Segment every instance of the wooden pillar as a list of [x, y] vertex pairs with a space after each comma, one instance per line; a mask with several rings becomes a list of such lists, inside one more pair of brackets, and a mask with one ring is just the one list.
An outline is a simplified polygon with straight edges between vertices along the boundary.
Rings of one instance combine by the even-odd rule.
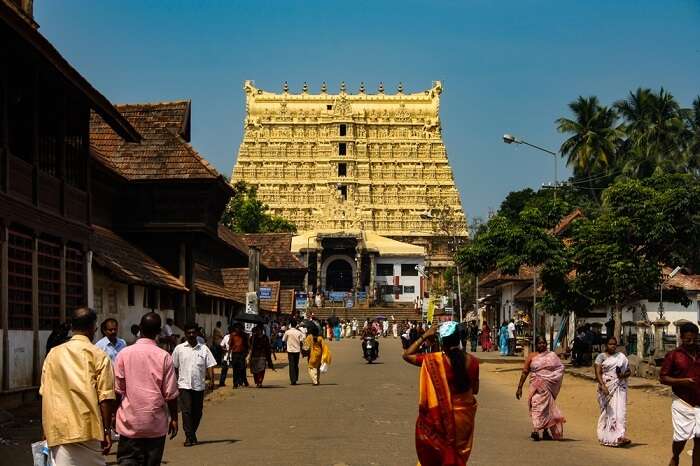
[[316, 286], [317, 292], [320, 292], [322, 288], [322, 279], [321, 275], [322, 265], [322, 254], [323, 250], [319, 243], [319, 246], [316, 252]]
[[259, 289], [259, 262], [260, 252], [257, 248], [253, 246], [249, 246], [248, 277], [248, 292], [257, 292]]
[[59, 283], [59, 318], [60, 322], [66, 322], [66, 262], [67, 250], [66, 241], [62, 239], [61, 244], [60, 262]]
[[376, 298], [375, 294], [376, 266], [376, 257], [374, 253], [370, 253], [370, 278], [369, 289], [370, 303], [374, 302]]
[[85, 269], [86, 277], [85, 281], [86, 285], [87, 301], [87, 306], [92, 309], [94, 309], [94, 282], [92, 266], [93, 252], [92, 250], [87, 250], [85, 257]]
[[32, 134], [33, 138], [31, 151], [29, 155], [32, 166], [32, 202], [34, 206], [38, 206], [39, 181], [38, 164], [39, 132], [39, 103], [40, 99], [39, 88], [39, 76], [38, 69], [34, 66], [32, 78], [33, 82], [33, 99], [32, 103], [33, 109], [33, 123]]
[[0, 316], [3, 335], [3, 339], [2, 344], [3, 348], [2, 357], [2, 390], [5, 391], [9, 389], [9, 330], [8, 332], [9, 322], [8, 279], [8, 230], [6, 225], [0, 223], [1, 230], [0, 231]]
[[[8, 129], [8, 122], [7, 101], [8, 94], [7, 90], [8, 70], [9, 66], [1, 66], [0, 71], [0, 143], [0, 191], [6, 192], [8, 187], [8, 157], [7, 153]], [[4, 50], [0, 52], [0, 63], [9, 65], [9, 61]]]
[[356, 250], [356, 254], [355, 258], [356, 268], [354, 288], [355, 294], [360, 290], [362, 286], [361, 281], [362, 255], [362, 250], [358, 247]]
[[38, 238], [35, 234], [33, 238], [32, 261], [32, 321], [33, 343], [32, 366], [32, 384], [37, 387], [40, 383], [40, 349], [39, 334], [39, 289], [38, 258]]

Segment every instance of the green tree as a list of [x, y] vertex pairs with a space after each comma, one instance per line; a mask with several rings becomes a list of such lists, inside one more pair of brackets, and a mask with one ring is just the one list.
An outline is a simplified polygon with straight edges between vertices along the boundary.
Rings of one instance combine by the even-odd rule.
[[247, 184], [243, 181], [239, 181], [232, 185], [234, 193], [222, 216], [221, 223], [237, 233], [296, 232], [296, 226], [282, 217], [270, 215], [267, 211], [268, 207], [261, 201], [257, 199], [256, 188]]
[[[689, 175], [668, 175], [639, 180], [620, 180], [607, 189], [603, 196], [603, 208], [600, 217], [581, 222], [574, 228], [573, 242], [570, 251], [570, 264], [576, 275], [570, 284], [570, 291], [588, 299], [593, 306], [610, 306], [615, 309], [616, 335], [620, 335], [621, 315], [624, 304], [634, 299], [654, 296], [661, 280], [661, 264], [680, 265], [696, 270], [700, 263], [700, 186], [697, 177]], [[687, 305], [685, 294], [677, 294], [678, 298]]]
[[629, 93], [628, 97], [615, 103], [615, 107], [624, 119], [627, 138], [622, 146], [623, 155], [620, 160], [619, 167], [626, 176], [641, 178], [668, 173], [685, 173], [688, 166], [684, 149], [687, 128], [680, 106], [673, 96], [662, 88], [657, 93], [649, 89], [639, 88], [635, 91]]
[[591, 198], [597, 200], [598, 196], [593, 181], [599, 176], [606, 174], [609, 167], [613, 166], [615, 162], [617, 151], [624, 134], [622, 126], [618, 124], [617, 112], [613, 109], [601, 105], [597, 97], [593, 96], [587, 98], [580, 97], [568, 105], [574, 118], [560, 118], [556, 120], [558, 132], [569, 135], [560, 148], [561, 154], [567, 158], [567, 165], [573, 169], [574, 180], [586, 180]]

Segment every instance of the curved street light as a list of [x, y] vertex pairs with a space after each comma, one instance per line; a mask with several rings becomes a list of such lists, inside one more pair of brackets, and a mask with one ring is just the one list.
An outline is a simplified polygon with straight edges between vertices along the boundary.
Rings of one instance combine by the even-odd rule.
[[552, 155], [554, 160], [554, 201], [556, 202], [557, 197], [558, 177], [558, 172], [557, 153], [553, 151], [547, 149], [528, 142], [524, 140], [510, 134], [505, 133], [502, 138], [504, 143], [509, 144], [519, 144], [526, 145]]

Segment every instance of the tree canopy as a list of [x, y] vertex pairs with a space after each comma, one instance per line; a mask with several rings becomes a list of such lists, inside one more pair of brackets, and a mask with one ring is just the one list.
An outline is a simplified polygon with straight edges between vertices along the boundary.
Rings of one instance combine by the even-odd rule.
[[282, 217], [271, 215], [267, 212], [268, 208], [264, 203], [257, 198], [256, 188], [247, 184], [241, 180], [232, 185], [234, 193], [222, 216], [221, 222], [233, 231], [237, 233], [245, 233], [296, 232], [296, 226], [292, 223]]

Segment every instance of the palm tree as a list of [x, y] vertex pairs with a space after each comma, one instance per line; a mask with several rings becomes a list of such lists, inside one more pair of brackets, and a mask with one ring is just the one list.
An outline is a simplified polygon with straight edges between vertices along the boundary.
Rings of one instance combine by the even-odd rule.
[[593, 179], [593, 175], [605, 175], [609, 167], [615, 163], [616, 155], [624, 133], [624, 128], [618, 124], [618, 116], [615, 109], [600, 105], [597, 97], [593, 96], [586, 98], [579, 96], [577, 100], [570, 103], [569, 107], [573, 115], [573, 119], [565, 118], [560, 118], [556, 120], [558, 132], [572, 135], [563, 142], [560, 148], [560, 153], [567, 158], [567, 165], [573, 168], [574, 178], [586, 178], [592, 198], [598, 201], [598, 197], [595, 193]]
[[685, 150], [685, 154], [688, 170], [689, 172], [697, 174], [700, 172], [700, 95], [693, 101], [692, 108], [684, 110], [684, 115], [686, 120], [687, 130], [687, 142]]
[[637, 177], [646, 177], [656, 173], [666, 173], [683, 172], [687, 170], [687, 164], [684, 156], [683, 143], [687, 129], [679, 104], [671, 94], [662, 88], [657, 94], [649, 89], [638, 88], [635, 92], [630, 92], [628, 98], [615, 103], [615, 107], [624, 119], [627, 137], [622, 147], [620, 160], [622, 169], [625, 174]]

